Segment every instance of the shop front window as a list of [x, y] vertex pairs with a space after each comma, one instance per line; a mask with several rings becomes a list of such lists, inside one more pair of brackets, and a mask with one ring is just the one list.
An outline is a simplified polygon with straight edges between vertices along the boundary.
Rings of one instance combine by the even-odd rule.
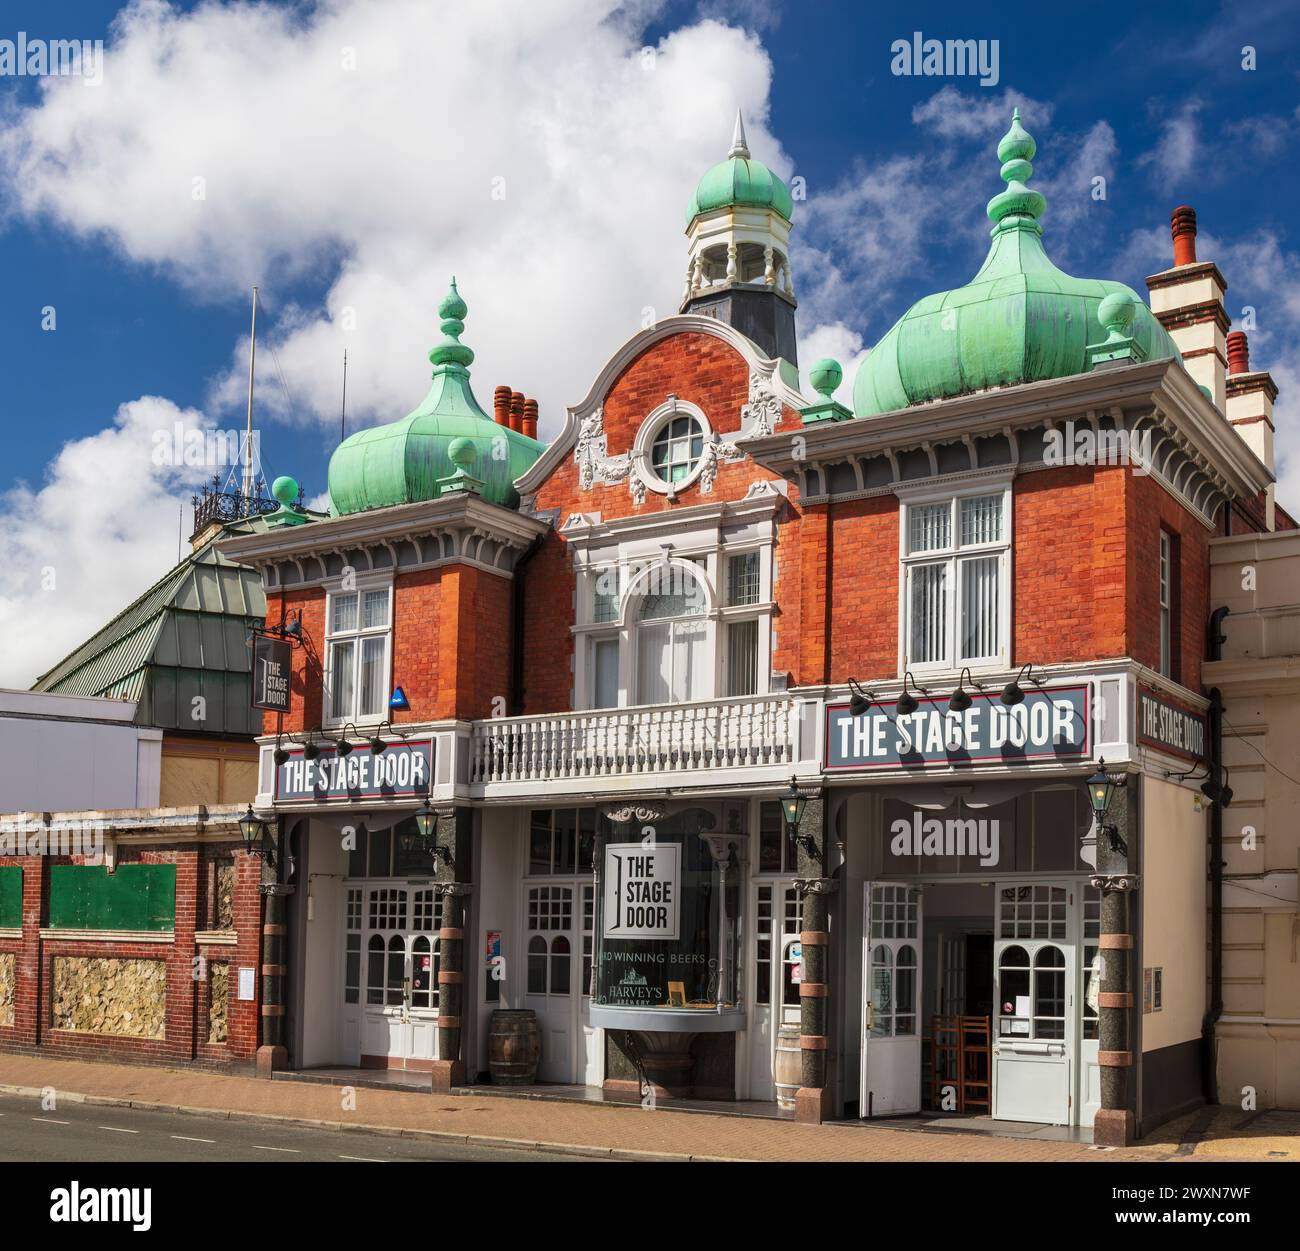
[[[714, 836], [714, 814], [702, 808], [692, 808], [647, 824], [610, 824], [603, 852], [601, 888], [598, 895], [595, 938], [596, 994], [593, 1004], [593, 1025], [603, 1011], [648, 1013], [646, 1024], [632, 1027], [676, 1029], [709, 1028], [680, 1020], [680, 1013], [700, 1017], [738, 1011], [737, 970], [742, 870], [740, 862], [742, 837]], [[673, 1010], [676, 1024], [653, 1025], [656, 1010]]]

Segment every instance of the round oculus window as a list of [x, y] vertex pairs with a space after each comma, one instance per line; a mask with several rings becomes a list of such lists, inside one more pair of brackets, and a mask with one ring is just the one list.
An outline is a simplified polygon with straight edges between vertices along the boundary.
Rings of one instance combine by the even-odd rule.
[[664, 483], [675, 485], [687, 480], [697, 467], [703, 454], [704, 432], [702, 424], [695, 416], [678, 412], [662, 425], [651, 442], [649, 460], [651, 472]]

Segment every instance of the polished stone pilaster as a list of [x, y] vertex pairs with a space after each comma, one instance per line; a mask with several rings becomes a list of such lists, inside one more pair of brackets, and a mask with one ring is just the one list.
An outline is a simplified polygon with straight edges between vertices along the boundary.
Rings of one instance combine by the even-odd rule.
[[435, 846], [446, 849], [447, 862], [439, 860], [435, 885], [442, 901], [442, 915], [439, 933], [438, 988], [439, 997], [438, 1032], [438, 1059], [433, 1062], [431, 1084], [434, 1091], [447, 1091], [466, 1082], [463, 1017], [466, 1007], [467, 949], [465, 927], [468, 915], [468, 899], [471, 893], [473, 821], [473, 811], [465, 806], [439, 811], [435, 834]]
[[1099, 952], [1103, 965], [1098, 1009], [1101, 1106], [1094, 1119], [1094, 1144], [1123, 1147], [1134, 1142], [1135, 1124], [1130, 1073], [1134, 1065], [1132, 954], [1134, 946], [1132, 926], [1138, 881], [1130, 869], [1130, 862], [1136, 862], [1137, 813], [1140, 783], [1131, 775], [1127, 787], [1117, 790], [1107, 822], [1115, 826], [1115, 838], [1099, 830], [1097, 844], [1097, 871], [1090, 883], [1101, 892]]
[[796, 885], [801, 897], [802, 982], [800, 987], [801, 1025], [801, 1085], [796, 1094], [795, 1111], [797, 1121], [819, 1123], [830, 1116], [830, 1091], [828, 1082], [830, 947], [828, 920], [828, 896], [836, 884], [826, 876], [827, 853], [826, 802], [824, 794], [808, 800], [798, 832], [812, 841], [798, 848]]

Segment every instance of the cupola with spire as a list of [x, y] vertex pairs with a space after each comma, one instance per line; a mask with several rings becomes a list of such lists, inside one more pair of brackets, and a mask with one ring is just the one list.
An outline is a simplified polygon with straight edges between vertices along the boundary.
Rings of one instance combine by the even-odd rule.
[[981, 268], [968, 285], [922, 298], [883, 336], [860, 368], [853, 387], [854, 415], [867, 417], [930, 401], [998, 387], [1068, 376], [1122, 360], [1178, 358], [1179, 353], [1167, 332], [1132, 288], [1115, 281], [1074, 278], [1057, 268], [1044, 252], [1040, 220], [1047, 206], [1044, 196], [1028, 187], [1036, 146], [1015, 109], [1010, 128], [997, 148], [1005, 189], [988, 201], [987, 215], [993, 222], [991, 247]]
[[541, 455], [543, 444], [518, 430], [497, 423], [481, 409], [471, 389], [469, 366], [474, 361], [474, 351], [460, 341], [467, 309], [453, 277], [450, 290], [438, 308], [444, 339], [428, 353], [433, 367], [432, 384], [422, 404], [401, 420], [362, 429], [342, 442], [330, 458], [328, 477], [331, 515], [342, 515], [436, 498], [445, 493], [470, 489], [493, 503], [515, 508], [519, 501], [513, 484]]
[[680, 312], [701, 312], [732, 324], [768, 355], [797, 363], [794, 312], [796, 305], [789, 259], [789, 234], [792, 211], [791, 193], [780, 177], [752, 157], [738, 109], [731, 148], [725, 160], [709, 169], [698, 182], [687, 209], [688, 263]]

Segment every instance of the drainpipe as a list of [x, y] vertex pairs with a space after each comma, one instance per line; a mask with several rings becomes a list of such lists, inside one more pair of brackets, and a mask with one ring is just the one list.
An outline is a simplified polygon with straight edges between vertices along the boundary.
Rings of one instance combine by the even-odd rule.
[[[1217, 1024], [1223, 1012], [1223, 825], [1221, 804], [1215, 800], [1211, 805], [1209, 867], [1211, 896], [1210, 915], [1211, 978], [1210, 1001], [1202, 1023], [1202, 1057], [1203, 1091], [1208, 1104], [1218, 1103], [1217, 1062], [1215, 1039]], [[1221, 693], [1216, 686], [1209, 691], [1210, 776], [1218, 780], [1222, 769], [1222, 718], [1223, 706]], [[1209, 635], [1209, 657], [1212, 662], [1222, 659], [1222, 646], [1227, 641], [1221, 626], [1230, 609], [1220, 606], [1211, 613]]]

